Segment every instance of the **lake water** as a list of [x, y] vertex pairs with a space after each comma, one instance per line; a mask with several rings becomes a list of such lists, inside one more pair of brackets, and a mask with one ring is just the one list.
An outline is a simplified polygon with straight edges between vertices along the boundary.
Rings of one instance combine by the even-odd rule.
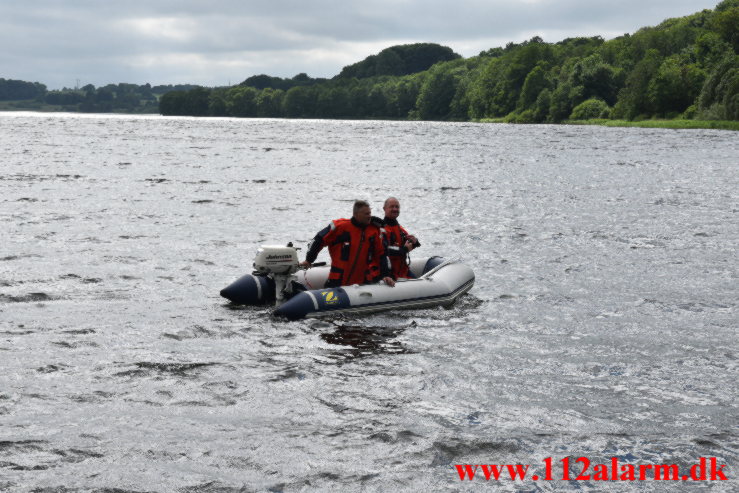
[[[735, 491], [739, 488], [738, 328], [739, 138], [729, 131], [410, 122], [204, 119], [123, 116], [1, 113], [0, 128], [0, 490], [54, 492], [105, 490], [120, 492], [351, 491], [550, 491], [700, 490]], [[377, 214], [388, 194], [401, 198], [401, 223], [420, 238], [419, 256], [459, 257], [475, 269], [476, 285], [454, 308], [388, 312], [364, 317], [288, 322], [271, 318], [269, 309], [228, 306], [218, 291], [249, 270], [259, 244], [293, 242], [302, 247], [333, 218], [349, 217], [354, 198], [368, 199]], [[684, 482], [574, 480], [582, 469], [581, 456], [595, 464], [677, 464], [685, 472], [703, 456], [725, 464], [728, 481]], [[547, 456], [554, 463], [554, 480], [460, 480], [456, 464], [527, 464], [542, 477]], [[564, 458], [571, 462], [571, 481], [561, 480]]]

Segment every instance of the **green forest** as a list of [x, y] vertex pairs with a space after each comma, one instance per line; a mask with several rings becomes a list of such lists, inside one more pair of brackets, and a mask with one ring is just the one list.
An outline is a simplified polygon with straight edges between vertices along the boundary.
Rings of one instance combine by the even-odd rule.
[[684, 17], [671, 19], [607, 41], [598, 36], [570, 38], [550, 44], [538, 37], [481, 52], [478, 56], [463, 58], [447, 47], [429, 43], [393, 46], [345, 68], [333, 79], [312, 78], [303, 72], [290, 79], [263, 75], [251, 76], [236, 86], [209, 88], [191, 85], [159, 86], [124, 84], [48, 91], [43, 84], [0, 79], [0, 109], [28, 109], [99, 112], [160, 113], [164, 115], [299, 118], [396, 119], [454, 121], [494, 121], [520, 123], [554, 123], [577, 120], [629, 121], [636, 122], [657, 119], [678, 119], [682, 121], [739, 121], [739, 0], [723, 0], [712, 10], [706, 10]]
[[195, 85], [161, 85], [153, 87], [149, 84], [141, 85], [122, 83], [96, 87], [90, 84], [80, 88], [67, 88], [49, 91], [44, 84], [27, 82], [18, 80], [7, 80], [0, 77], [0, 110], [25, 110], [106, 113], [116, 112], [125, 113], [158, 113], [160, 96], [172, 91], [186, 91], [199, 87]]
[[724, 0], [713, 10], [705, 10], [685, 17], [666, 20], [656, 27], [645, 27], [636, 32], [606, 41], [600, 37], [569, 38], [555, 43], [546, 43], [538, 36], [519, 44], [511, 43], [501, 48], [493, 48], [466, 59], [439, 45], [421, 44], [392, 47], [344, 69], [333, 79], [312, 79], [303, 74], [289, 80], [264, 75], [253, 77], [234, 87], [169, 92], [160, 99], [160, 112], [165, 115], [311, 118], [367, 118], [457, 121], [486, 120], [527, 123], [596, 119], [642, 120], [651, 118], [717, 120], [739, 120], [739, 0]]

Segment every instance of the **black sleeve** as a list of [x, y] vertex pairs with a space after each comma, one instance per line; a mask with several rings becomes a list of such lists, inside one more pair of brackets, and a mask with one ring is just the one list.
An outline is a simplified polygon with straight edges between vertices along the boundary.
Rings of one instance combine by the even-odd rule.
[[[414, 242], [413, 243], [414, 248], [417, 248], [421, 246], [420, 241], [416, 238]], [[405, 236], [402, 238], [402, 242], [404, 245], [407, 238], [407, 236]]]
[[317, 233], [311, 242], [308, 247], [308, 251], [306, 255], [306, 259], [309, 263], [313, 263], [316, 259], [319, 253], [323, 247], [323, 238], [332, 230], [330, 225], [325, 228]]

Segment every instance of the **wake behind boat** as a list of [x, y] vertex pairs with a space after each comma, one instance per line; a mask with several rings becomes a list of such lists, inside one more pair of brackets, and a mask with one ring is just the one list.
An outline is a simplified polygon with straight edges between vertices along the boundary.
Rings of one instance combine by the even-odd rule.
[[219, 292], [222, 296], [237, 304], [256, 305], [274, 302], [276, 307], [275, 314], [292, 320], [347, 313], [369, 313], [395, 309], [423, 308], [441, 305], [450, 306], [463, 294], [470, 290], [474, 284], [475, 276], [470, 267], [456, 260], [433, 257], [413, 259], [409, 267], [414, 279], [399, 279], [393, 288], [383, 283], [324, 288], [331, 267], [324, 265], [300, 271], [296, 248], [289, 244], [285, 246], [265, 245], [258, 249], [254, 264], [254, 273], [243, 276]]

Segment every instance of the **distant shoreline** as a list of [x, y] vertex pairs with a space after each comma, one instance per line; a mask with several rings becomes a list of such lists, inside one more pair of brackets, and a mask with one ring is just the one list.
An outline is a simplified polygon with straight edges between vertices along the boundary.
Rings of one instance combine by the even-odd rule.
[[667, 120], [647, 120], [637, 121], [596, 119], [594, 120], [569, 120], [562, 123], [566, 125], [595, 125], [611, 127], [627, 127], [650, 128], [683, 129], [717, 129], [724, 130], [739, 131], [739, 121], [713, 120], [687, 120], [683, 119]]
[[[621, 120], [594, 119], [590, 120], [567, 120], [560, 123], [548, 123], [548, 125], [577, 125], [615, 127], [652, 128], [675, 129], [713, 129], [735, 131], [739, 131], [739, 121], [713, 120], [687, 120], [683, 119], [665, 120], [651, 120], [633, 121]], [[40, 107], [21, 107], [14, 105], [3, 104], [0, 101], [0, 112], [25, 112], [78, 114], [83, 115], [92, 115], [96, 114], [103, 115], [162, 115], [158, 112], [134, 112], [116, 111], [100, 113], [75, 111], [74, 109], [44, 105]], [[472, 123], [503, 123], [518, 125], [522, 123], [505, 122], [505, 118], [489, 118], [485, 119], [471, 120]], [[395, 119], [370, 118], [366, 120], [391, 121], [435, 121], [433, 120], [409, 120]], [[333, 118], [330, 120], [342, 120], [351, 121], [362, 120], [355, 118]], [[213, 118], [208, 116], [195, 117], [196, 118]], [[279, 118], [298, 120], [302, 118]], [[526, 125], [541, 125], [536, 122]], [[231, 117], [236, 118], [250, 119], [248, 117]]]
[[[52, 105], [32, 100], [11, 100], [9, 101], [0, 101], [0, 112], [17, 112], [26, 111], [46, 113], [74, 113], [87, 114], [88, 112], [79, 111], [78, 105]], [[99, 113], [102, 114], [130, 114], [134, 115], [147, 114], [160, 114], [158, 109], [151, 111], [134, 111], [114, 110], [109, 112]]]
[[[560, 123], [548, 123], [551, 125], [577, 125], [596, 126], [619, 127], [653, 128], [676, 129], [717, 129], [724, 130], [739, 131], [739, 121], [713, 120], [687, 120], [683, 119], [665, 120], [659, 120], [661, 119], [636, 121], [599, 119], [594, 119], [590, 120], [566, 120]], [[506, 123], [504, 118], [497, 118], [493, 119], [487, 119], [475, 120], [479, 123]]]

